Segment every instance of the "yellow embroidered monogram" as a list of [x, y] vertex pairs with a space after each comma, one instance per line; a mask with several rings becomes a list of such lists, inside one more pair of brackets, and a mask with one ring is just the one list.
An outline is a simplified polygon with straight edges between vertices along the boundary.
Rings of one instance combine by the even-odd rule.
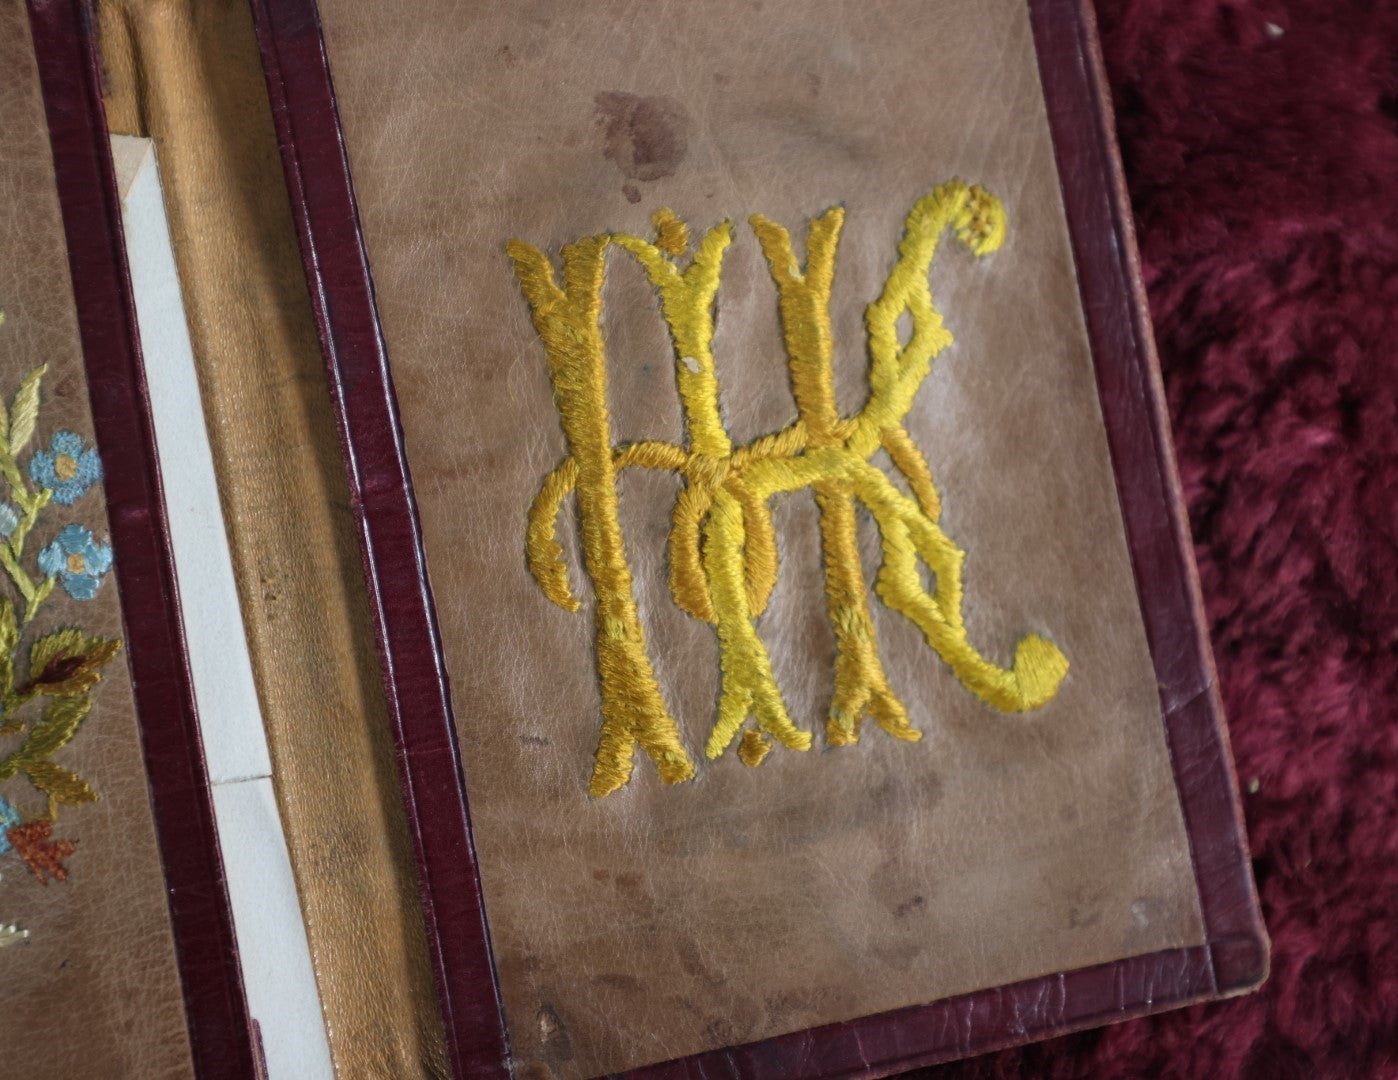
[[[809, 222], [804, 267], [785, 228], [758, 215], [750, 218], [776, 287], [797, 421], [785, 429], [735, 448], [723, 423], [712, 347], [716, 296], [733, 225], [725, 221], [705, 233], [684, 270], [677, 262], [691, 247], [687, 226], [666, 209], [654, 215], [655, 243], [625, 233], [586, 237], [562, 248], [562, 286], [544, 252], [517, 239], [506, 246], [546, 353], [569, 454], [545, 479], [529, 511], [526, 540], [529, 569], [549, 599], [572, 612], [578, 609], [554, 530], [565, 497], [577, 493], [584, 563], [596, 596], [596, 651], [601, 693], [602, 728], [589, 791], [599, 798], [628, 783], [638, 743], [669, 784], [693, 778], [695, 769], [661, 693], [647, 652], [619, 527], [616, 472], [629, 466], [673, 471], [683, 478], [669, 537], [670, 587], [683, 611], [716, 627], [722, 675], [717, 715], [704, 749], [714, 759], [736, 741], [742, 762], [758, 766], [776, 741], [791, 749], [808, 750], [813, 737], [790, 718], [756, 625], [778, 578], [778, 554], [769, 501], [778, 494], [812, 488], [819, 510], [827, 611], [838, 649], [825, 739], [832, 747], [856, 743], [865, 713], [898, 740], [921, 738], [884, 674], [857, 547], [856, 503], [868, 510], [880, 533], [883, 556], [875, 587], [882, 602], [911, 620], [964, 686], [989, 706], [1005, 712], [1034, 710], [1054, 697], [1069, 665], [1058, 646], [1034, 633], [1020, 639], [1008, 669], [985, 658], [969, 643], [962, 615], [962, 563], [967, 555], [939, 528], [940, 498], [926, 461], [903, 423], [935, 357], [953, 342], [932, 299], [927, 277], [941, 236], [949, 229], [976, 256], [992, 253], [1003, 243], [1007, 219], [1000, 201], [981, 188], [951, 181], [914, 204], [882, 295], [866, 310], [869, 397], [857, 415], [841, 417], [834, 396], [830, 299], [844, 210], [838, 206]], [[606, 251], [620, 246], [640, 263], [657, 292], [673, 346], [688, 445], [650, 441], [611, 445], [601, 313]], [[883, 448], [914, 496], [910, 498], [870, 459]], [[912, 333], [900, 344], [897, 324], [906, 312]], [[918, 563], [930, 569], [936, 586], [928, 593]]]

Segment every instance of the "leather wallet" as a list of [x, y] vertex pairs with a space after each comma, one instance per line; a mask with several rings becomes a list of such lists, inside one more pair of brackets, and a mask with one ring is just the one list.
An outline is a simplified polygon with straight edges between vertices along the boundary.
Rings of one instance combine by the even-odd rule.
[[[1268, 964], [1089, 6], [1079, 0], [482, 3], [271, 0], [194, 4], [9, 0], [5, 94], [16, 116], [1, 227], [16, 257], [0, 300], [5, 401], [17, 526], [0, 544], [48, 610], [15, 618], [18, 693], [56, 632], [93, 674], [83, 689], [41, 694], [1, 750], [0, 799], [19, 789], [16, 856], [0, 864], [0, 918], [31, 933], [0, 956], [22, 1002], [0, 1022], [43, 1075], [290, 1075], [259, 1033], [221, 853], [172, 560], [106, 137], [109, 130], [154, 139], [251, 664], [333, 1072], [341, 1076], [876, 1076], [1252, 989]], [[27, 752], [53, 704], [84, 697], [92, 714], [48, 757]], [[24, 1034], [57, 1009], [83, 1038], [55, 1043]]]
[[1090, 21], [1078, 3], [670, 4], [511, 7], [422, 2], [384, 11], [347, 0], [255, 5], [274, 111], [341, 430], [414, 828], [453, 1060], [461, 1071], [534, 1075], [874, 1074], [1254, 985], [1266, 967]]

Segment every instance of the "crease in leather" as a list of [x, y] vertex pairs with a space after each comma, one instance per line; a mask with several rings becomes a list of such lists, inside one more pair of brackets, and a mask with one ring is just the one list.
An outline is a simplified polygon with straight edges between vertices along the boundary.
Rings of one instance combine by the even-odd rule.
[[99, 0], [108, 120], [113, 131], [154, 138], [258, 693], [269, 740], [278, 801], [301, 902], [336, 1074], [342, 1077], [439, 1077], [448, 1069], [406, 823], [344, 475], [248, 6], [233, 0], [198, 5], [180, 0]]

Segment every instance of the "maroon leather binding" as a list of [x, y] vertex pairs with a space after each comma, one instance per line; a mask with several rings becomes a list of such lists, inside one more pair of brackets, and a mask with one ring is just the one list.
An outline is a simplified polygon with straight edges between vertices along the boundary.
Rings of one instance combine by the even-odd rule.
[[456, 1076], [506, 1076], [508, 1051], [503, 1016], [497, 994], [439, 634], [424, 565], [419, 525], [387, 359], [379, 327], [314, 0], [251, 0], [288, 184], [330, 383], [361, 546], [418, 869], [429, 946], [434, 963], [452, 1067]]
[[[1088, 0], [1028, 0], [1102, 402], [1137, 584], [1161, 690], [1162, 711], [1198, 880], [1208, 943], [1036, 979], [642, 1069], [630, 1075], [667, 1078], [877, 1076], [1144, 1014], [1245, 989], [1264, 977], [1266, 954], [1189, 546], [1145, 305], [1137, 277], [1129, 209], [1113, 138], [1110, 110]], [[508, 1076], [507, 1038], [496, 992], [440, 646], [391, 380], [314, 0], [252, 0], [270, 93], [347, 463], [379, 637], [452, 1060], [457, 1076]]]
[[1089, 0], [1030, 0], [1031, 16], [1108, 437], [1143, 616], [1160, 687], [1164, 721], [1191, 849], [1212, 960], [1214, 993], [1226, 994], [1265, 978], [1266, 948], [1211, 654], [1186, 515], [1182, 501], [1145, 293], [1141, 283], [1129, 200], [1116, 144], [1109, 92]]
[[255, 1056], [198, 727], [164, 507], [162, 487], [126, 261], [118, 196], [112, 167], [91, 8], [84, 0], [29, 0], [30, 19], [48, 124], [97, 440], [103, 452], [111, 535], [118, 557], [115, 574], [123, 608], [128, 660], [142, 734], [142, 745], [166, 881], [194, 1062], [200, 1078], [245, 1078], [255, 1076]]

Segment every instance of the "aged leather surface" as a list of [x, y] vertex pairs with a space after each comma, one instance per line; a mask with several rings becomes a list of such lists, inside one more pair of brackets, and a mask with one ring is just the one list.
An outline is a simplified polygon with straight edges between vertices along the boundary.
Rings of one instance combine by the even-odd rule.
[[[323, 26], [414, 478], [452, 685], [491, 935], [517, 1068], [525, 1075], [589, 1075], [739, 1043], [1065, 969], [1204, 942], [1199, 905], [1118, 510], [1023, 3], [739, 4], [452, 5], [427, 1], [392, 11], [353, 0], [321, 0]], [[965, 550], [970, 635], [1003, 661], [1019, 634], [1036, 629], [1063, 645], [1074, 667], [1058, 698], [1031, 716], [1000, 716], [966, 693], [901, 617], [874, 604], [889, 676], [927, 736], [911, 747], [869, 729], [857, 749], [784, 753], [749, 771], [730, 754], [684, 787], [665, 789], [644, 760], [629, 787], [602, 801], [585, 797], [598, 708], [590, 618], [552, 608], [524, 569], [524, 514], [540, 480], [564, 453], [542, 353], [502, 248], [514, 236], [548, 248], [609, 228], [644, 233], [651, 210], [668, 205], [698, 227], [758, 211], [793, 227], [838, 201], [847, 207], [834, 310], [842, 405], [857, 408], [865, 368], [861, 310], [878, 293], [911, 202], [952, 175], [986, 184], [1010, 209], [1011, 240], [989, 261], [939, 257], [933, 289], [959, 343], [938, 359], [909, 420], [941, 486], [946, 530]], [[623, 525], [659, 679], [693, 749], [711, 722], [717, 685], [712, 631], [675, 610], [665, 584], [664, 545], [674, 481], [629, 473], [621, 483]], [[741, 227], [724, 269], [717, 347], [725, 420], [737, 441], [777, 429], [792, 419], [771, 285], [751, 233]], [[824, 620], [813, 505], [794, 495], [777, 512], [783, 576], [760, 627], [797, 722], [818, 729], [829, 692], [832, 645]], [[655, 300], [636, 267], [614, 258], [606, 297], [614, 439], [682, 437], [671, 362]], [[642, 112], [661, 126], [628, 141], [624, 129]]]
[[[122, 656], [106, 666], [91, 714], [55, 760], [88, 780], [101, 796], [98, 802], [61, 810], [54, 834], [77, 842], [67, 881], [42, 885], [13, 852], [0, 861], [0, 921], [29, 930], [28, 942], [0, 950], [0, 1046], [0, 1073], [34, 1078], [183, 1077], [192, 1075], [184, 1008], [129, 676]], [[47, 128], [37, 78], [27, 13], [21, 0], [5, 0], [0, 5], [0, 114], [4, 119], [4, 148], [0, 155], [0, 312], [0, 386], [8, 399], [26, 373], [44, 362], [49, 365], [33, 449], [66, 428], [92, 441], [92, 425]], [[59, 588], [43, 606], [31, 634], [73, 624], [100, 636], [123, 637], [122, 616], [115, 585], [108, 579], [90, 602], [73, 601]], [[78, 503], [46, 510], [27, 547], [30, 556], [67, 522], [82, 522], [104, 541], [109, 533], [101, 490], [90, 490]], [[45, 801], [19, 777], [4, 792], [31, 816], [43, 816]], [[17, 740], [6, 736], [0, 752], [10, 753]]]
[[1174, 460], [1163, 385], [1135, 240], [1126, 179], [1116, 144], [1110, 92], [1091, 0], [1031, 0], [1030, 8], [1080, 280], [1118, 486], [1164, 712], [1167, 740], [1187, 829], [1209, 944], [1212, 989], [1226, 996], [1254, 989], [1267, 977], [1271, 952], [1253, 877], [1241, 801], [1225, 724], [1187, 516]]
[[397, 777], [338, 446], [248, 8], [238, 0], [196, 5], [175, 0], [113, 0], [99, 4], [111, 130], [151, 136], [156, 145], [264, 719], [268, 729], [277, 792], [301, 898], [337, 1075], [345, 1077], [426, 1077], [446, 1074], [441, 1029]]

